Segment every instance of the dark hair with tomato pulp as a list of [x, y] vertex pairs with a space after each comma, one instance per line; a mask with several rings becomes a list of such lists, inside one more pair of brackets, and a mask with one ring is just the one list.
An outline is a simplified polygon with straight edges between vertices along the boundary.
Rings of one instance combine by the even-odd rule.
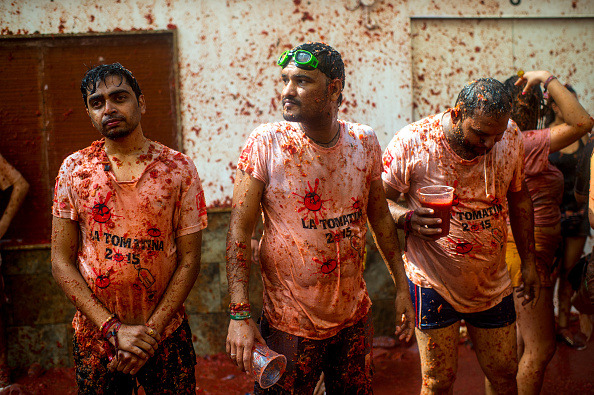
[[464, 86], [456, 101], [456, 105], [462, 112], [466, 116], [471, 116], [475, 115], [477, 111], [481, 111], [485, 116], [499, 116], [510, 113], [512, 108], [512, 101], [511, 96], [503, 84], [498, 80], [491, 78], [482, 78], [471, 82]]
[[511, 95], [513, 103], [511, 117], [522, 131], [539, 129], [539, 123], [545, 114], [546, 109], [544, 103], [543, 94], [539, 84], [533, 86], [526, 94], [522, 94], [525, 84], [516, 86], [515, 84], [519, 77], [515, 75], [505, 80], [504, 85]]
[[87, 96], [95, 92], [98, 84], [105, 81], [106, 78], [110, 76], [118, 76], [121, 78], [120, 85], [125, 79], [135, 93], [137, 100], [142, 94], [141, 90], [135, 78], [129, 70], [124, 67], [119, 63], [114, 63], [110, 64], [105, 64], [94, 67], [88, 70], [82, 80], [80, 89], [83, 97], [84, 104], [88, 109]]
[[[306, 50], [315, 56], [319, 63], [317, 69], [326, 75], [330, 80], [339, 79], [341, 80], [343, 89], [345, 84], [345, 70], [343, 61], [340, 53], [330, 46], [324, 43], [316, 42], [309, 42], [297, 46], [292, 50]], [[338, 100], [338, 104], [340, 105], [342, 101], [342, 92]]]

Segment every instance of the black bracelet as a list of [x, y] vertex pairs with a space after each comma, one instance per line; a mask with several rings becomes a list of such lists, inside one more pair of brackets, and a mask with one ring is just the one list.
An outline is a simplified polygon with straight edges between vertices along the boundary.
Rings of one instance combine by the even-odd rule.
[[547, 92], [548, 86], [551, 81], [558, 78], [552, 75], [549, 77], [548, 77], [544, 84], [544, 92]]

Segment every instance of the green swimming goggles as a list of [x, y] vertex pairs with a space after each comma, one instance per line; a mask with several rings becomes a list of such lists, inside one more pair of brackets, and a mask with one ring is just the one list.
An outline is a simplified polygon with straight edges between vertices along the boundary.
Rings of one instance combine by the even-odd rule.
[[300, 67], [304, 66], [309, 67], [313, 69], [317, 68], [319, 62], [311, 52], [304, 50], [287, 50], [282, 53], [276, 64], [284, 68], [289, 62], [291, 57], [292, 57], [296, 65]]

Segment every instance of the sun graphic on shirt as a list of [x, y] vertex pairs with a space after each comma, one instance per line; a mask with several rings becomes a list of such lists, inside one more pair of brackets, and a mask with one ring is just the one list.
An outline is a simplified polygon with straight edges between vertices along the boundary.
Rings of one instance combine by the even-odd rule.
[[[315, 273], [326, 275], [330, 275], [336, 270], [339, 265], [339, 261], [335, 258], [331, 258], [327, 259], [324, 257], [321, 259], [315, 257], [311, 259], [319, 265], [319, 271]], [[338, 271], [333, 275], [338, 276]]]
[[310, 183], [308, 180], [308, 191], [307, 189], [304, 196], [302, 196], [293, 192], [293, 195], [295, 195], [302, 199], [302, 207], [298, 209], [299, 214], [303, 211], [307, 210], [304, 220], [308, 218], [312, 212], [317, 226], [319, 223], [318, 213], [320, 213], [323, 209], [323, 203], [330, 200], [322, 200], [320, 195], [318, 193], [319, 179], [316, 178], [314, 188], [312, 188]]
[[91, 216], [90, 227], [91, 232], [95, 231], [94, 230], [95, 224], [99, 224], [99, 228], [100, 234], [103, 234], [103, 224], [106, 224], [107, 228], [111, 226], [113, 222], [109, 222], [112, 220], [112, 217], [121, 217], [121, 216], [113, 214], [112, 209], [108, 205], [109, 202], [112, 196], [111, 190], [106, 196], [104, 200], [99, 196], [98, 200], [94, 201], [93, 207], [83, 206], [90, 211]]
[[351, 197], [352, 202], [353, 200], [352, 209], [357, 210], [357, 211], [362, 210], [362, 203], [360, 199], [353, 197]]

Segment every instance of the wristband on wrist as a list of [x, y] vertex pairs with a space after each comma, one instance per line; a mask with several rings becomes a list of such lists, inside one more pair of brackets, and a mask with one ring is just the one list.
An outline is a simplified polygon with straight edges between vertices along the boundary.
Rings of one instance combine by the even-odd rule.
[[109, 320], [102, 329], [101, 331], [101, 335], [105, 340], [109, 340], [110, 337], [114, 336], [116, 331], [120, 329], [121, 323], [118, 318], [114, 316], [114, 317]]
[[107, 332], [104, 337], [107, 342], [113, 336], [116, 343], [116, 348], [117, 346], [117, 337], [116, 335], [121, 326], [121, 322], [120, 321], [116, 321], [111, 325], [107, 331]]
[[234, 320], [243, 320], [251, 318], [251, 313], [248, 311], [243, 311], [245, 312], [232, 313], [230, 314], [230, 318]]
[[544, 92], [547, 92], [548, 86], [551, 81], [558, 78], [552, 75], [551, 76], [547, 78], [547, 79], [544, 83]]
[[[109, 361], [111, 361], [115, 356], [116, 360], [119, 347], [119, 344], [117, 334], [122, 324], [121, 323], [115, 314], [114, 314], [106, 320], [101, 327], [101, 335], [104, 339], [106, 343], [105, 347]], [[108, 339], [114, 337], [114, 351], [112, 351], [112, 346]]]
[[230, 313], [230, 318], [234, 320], [243, 320], [251, 318], [251, 307], [249, 303], [230, 303], [229, 307]]
[[116, 314], [112, 314], [111, 316], [106, 319], [103, 323], [100, 328], [100, 332], [104, 333], [103, 332], [105, 328], [112, 320], [116, 319]]
[[251, 311], [251, 307], [249, 303], [230, 303], [229, 308], [230, 312], [233, 313], [243, 312], [246, 311], [250, 312]]

